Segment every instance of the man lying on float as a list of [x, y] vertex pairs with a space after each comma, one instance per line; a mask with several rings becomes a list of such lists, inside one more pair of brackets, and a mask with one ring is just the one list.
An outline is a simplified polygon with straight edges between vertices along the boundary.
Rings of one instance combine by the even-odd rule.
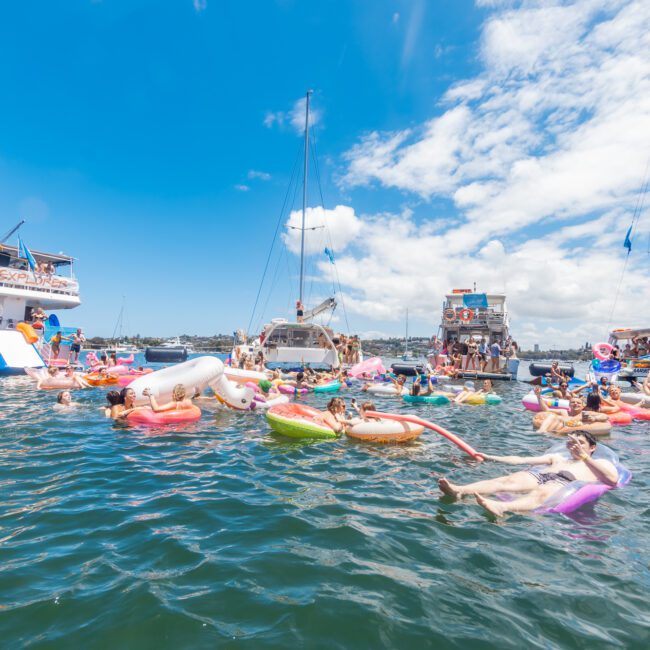
[[[553, 495], [573, 481], [599, 482], [612, 487], [616, 486], [618, 479], [618, 471], [612, 462], [601, 458], [597, 459], [591, 458], [597, 446], [596, 439], [587, 431], [578, 430], [568, 436], [567, 448], [569, 452], [569, 458], [558, 452], [535, 457], [481, 455], [483, 459], [515, 465], [548, 465], [548, 470], [535, 467], [496, 478], [463, 485], [453, 484], [444, 477], [438, 481], [439, 488], [447, 495], [459, 498], [472, 494], [480, 505], [492, 514], [500, 516], [507, 512], [528, 512], [538, 509]], [[486, 498], [482, 496], [505, 492], [522, 494], [513, 500], [505, 502]]]

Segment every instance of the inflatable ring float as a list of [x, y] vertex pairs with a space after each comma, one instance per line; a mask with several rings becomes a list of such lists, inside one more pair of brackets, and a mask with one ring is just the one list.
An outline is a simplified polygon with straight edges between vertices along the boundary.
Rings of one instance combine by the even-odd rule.
[[404, 401], [408, 403], [418, 404], [423, 403], [437, 405], [441, 405], [448, 404], [451, 402], [447, 396], [439, 394], [423, 395], [412, 395], [408, 394], [403, 396]]
[[126, 416], [126, 421], [135, 424], [154, 425], [173, 424], [198, 421], [201, 417], [201, 410], [197, 407], [193, 405], [189, 408], [185, 409], [179, 409], [157, 412], [148, 407], [144, 407], [132, 412]]
[[481, 394], [471, 396], [462, 402], [465, 404], [478, 405], [496, 405], [501, 404], [503, 398], [493, 393], [489, 393], [487, 394]]
[[83, 375], [83, 378], [89, 385], [94, 386], [113, 385], [118, 384], [119, 379], [117, 375], [112, 375], [102, 376], [98, 373], [93, 373], [89, 374]]
[[287, 437], [298, 438], [331, 439], [338, 438], [337, 433], [323, 422], [321, 412], [313, 407], [295, 403], [277, 405], [270, 408], [266, 413], [267, 420], [272, 429], [276, 432]]
[[319, 385], [314, 387], [313, 392], [316, 393], [322, 393], [335, 392], [340, 390], [341, 386], [341, 382], [337, 380], [335, 381], [329, 382], [325, 384]]
[[381, 419], [379, 420], [364, 420], [354, 424], [346, 430], [346, 435], [351, 438], [364, 442], [379, 443], [402, 443], [409, 442], [419, 437], [424, 430], [423, 426], [418, 425], [408, 422], [402, 422], [393, 420]]
[[592, 349], [595, 358], [601, 361], [605, 361], [609, 360], [611, 352], [614, 350], [613, 346], [608, 343], [604, 342], [593, 344]]
[[444, 319], [448, 321], [454, 321], [456, 317], [456, 313], [454, 309], [452, 308], [446, 308], [443, 313]]

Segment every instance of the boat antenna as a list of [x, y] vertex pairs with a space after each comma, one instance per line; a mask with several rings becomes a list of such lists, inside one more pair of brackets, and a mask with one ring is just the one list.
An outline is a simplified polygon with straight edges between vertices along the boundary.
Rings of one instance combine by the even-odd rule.
[[305, 225], [307, 198], [308, 174], [309, 138], [309, 117], [310, 97], [313, 91], [309, 89], [306, 93], [305, 112], [304, 147], [303, 191], [302, 213], [301, 232], [300, 278], [299, 293], [299, 299], [302, 304], [303, 299], [304, 279], [304, 255], [305, 233]]
[[25, 220], [21, 220], [18, 224], [11, 229], [4, 235], [0, 241], [0, 245], [4, 244], [25, 222]]

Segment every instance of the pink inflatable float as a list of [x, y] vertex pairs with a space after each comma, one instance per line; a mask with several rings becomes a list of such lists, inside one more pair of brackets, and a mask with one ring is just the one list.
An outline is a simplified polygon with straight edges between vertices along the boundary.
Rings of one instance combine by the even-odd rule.
[[373, 357], [353, 366], [348, 372], [349, 376], [357, 378], [364, 375], [370, 376], [376, 374], [382, 374], [387, 372], [380, 357]]
[[172, 410], [159, 412], [155, 412], [150, 407], [145, 407], [132, 412], [126, 416], [127, 422], [137, 424], [151, 425], [172, 424], [198, 421], [201, 417], [201, 412], [198, 407], [194, 406], [187, 409]]

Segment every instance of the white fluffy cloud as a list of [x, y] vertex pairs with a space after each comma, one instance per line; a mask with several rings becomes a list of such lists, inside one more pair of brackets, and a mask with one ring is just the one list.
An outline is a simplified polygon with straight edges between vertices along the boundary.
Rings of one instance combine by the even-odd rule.
[[[326, 209], [321, 207], [307, 208], [305, 215], [305, 254], [310, 255], [323, 253], [325, 247], [332, 249], [336, 254], [344, 250], [359, 235], [361, 228], [361, 221], [355, 214], [353, 208], [341, 205], [337, 205], [334, 209]], [[282, 235], [288, 250], [299, 255], [301, 243], [301, 231], [302, 213], [299, 209], [291, 212], [286, 224], [286, 232]]]
[[[420, 127], [389, 133], [370, 132], [347, 152], [343, 186], [388, 186], [418, 195], [426, 201], [438, 196], [451, 200], [457, 212], [453, 221], [435, 217], [416, 222], [407, 214], [363, 217], [357, 247], [339, 261], [339, 272], [351, 295], [345, 300], [349, 308], [377, 319], [400, 316], [405, 306], [436, 323], [442, 295], [453, 286], [470, 286], [475, 280], [483, 290], [506, 290], [526, 344], [574, 344], [605, 335], [623, 263], [622, 244], [643, 179], [650, 150], [650, 3], [641, 0], [505, 1], [483, 0], [477, 3], [489, 10], [481, 37], [482, 74], [449, 87], [437, 114]], [[627, 273], [615, 316], [616, 325], [641, 324], [646, 316], [637, 309], [650, 298], [650, 284], [645, 273]], [[639, 238], [650, 220], [647, 214], [641, 218], [632, 260], [645, 256]]]
[[[264, 125], [269, 128], [276, 126], [282, 127], [289, 126], [297, 133], [301, 135], [304, 131], [305, 121], [306, 97], [302, 97], [294, 102], [291, 108], [286, 111], [267, 112], [263, 121]], [[322, 111], [310, 104], [310, 127], [314, 126], [322, 121]]]

